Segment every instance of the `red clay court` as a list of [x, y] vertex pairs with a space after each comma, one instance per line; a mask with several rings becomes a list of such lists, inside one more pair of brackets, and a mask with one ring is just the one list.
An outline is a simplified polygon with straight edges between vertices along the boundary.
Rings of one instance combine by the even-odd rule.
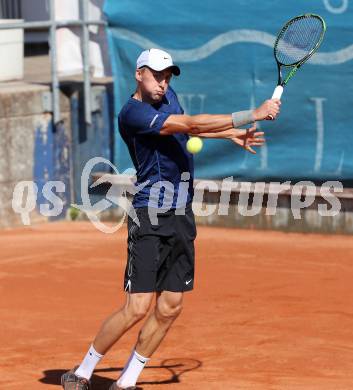
[[[171, 389], [300, 390], [347, 390], [353, 388], [353, 241], [351, 236], [329, 236], [199, 227], [196, 245], [196, 290], [185, 295], [184, 310], [172, 328], [164, 342], [140, 377], [139, 386], [145, 390]], [[122, 286], [126, 255], [126, 228], [113, 235], [102, 234], [87, 222], [60, 222], [31, 227], [0, 231], [1, 257], [1, 276], [0, 389], [34, 390], [59, 388], [60, 374], [80, 362], [102, 321], [125, 301]], [[106, 355], [93, 376], [93, 389], [107, 389], [111, 381], [117, 378], [134, 344], [139, 327], [138, 325]]]

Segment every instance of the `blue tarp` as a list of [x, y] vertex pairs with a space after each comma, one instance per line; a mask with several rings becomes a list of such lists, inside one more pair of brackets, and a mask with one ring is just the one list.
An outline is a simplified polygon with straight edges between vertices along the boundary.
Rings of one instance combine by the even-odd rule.
[[[116, 114], [135, 88], [134, 72], [136, 58], [143, 49], [154, 47], [161, 48], [171, 53], [176, 63], [180, 64], [182, 75], [171, 82], [188, 114], [211, 113], [228, 113], [256, 106], [271, 96], [277, 81], [277, 70], [273, 56], [273, 42], [280, 27], [291, 17], [308, 12], [322, 15], [327, 23], [326, 37], [319, 51], [311, 61], [303, 66], [288, 84], [283, 94], [281, 116], [274, 122], [261, 122], [260, 126], [266, 133], [267, 145], [254, 156], [247, 153], [228, 141], [207, 140], [202, 151], [195, 158], [197, 178], [223, 178], [229, 176], [243, 180], [287, 180], [310, 179], [316, 181], [339, 179], [345, 182], [353, 179], [353, 2], [348, 0], [298, 0], [294, 1], [272, 0], [228, 0], [208, 1], [171, 0], [167, 2], [153, 0], [106, 0], [104, 10], [109, 23], [108, 33], [115, 83]], [[120, 172], [132, 166], [127, 149], [117, 132], [115, 144], [115, 162]]]

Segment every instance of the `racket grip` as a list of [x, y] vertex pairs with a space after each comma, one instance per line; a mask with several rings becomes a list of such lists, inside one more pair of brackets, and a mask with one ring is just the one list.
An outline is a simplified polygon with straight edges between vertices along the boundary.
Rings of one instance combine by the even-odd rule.
[[279, 85], [275, 88], [275, 89], [272, 96], [272, 99], [281, 99], [282, 94], [284, 89], [283, 86]]
[[[284, 89], [283, 86], [279, 85], [278, 84], [274, 91], [271, 99], [278, 99], [280, 100]], [[271, 114], [270, 116], [269, 114], [268, 119], [272, 120], [274, 119]]]

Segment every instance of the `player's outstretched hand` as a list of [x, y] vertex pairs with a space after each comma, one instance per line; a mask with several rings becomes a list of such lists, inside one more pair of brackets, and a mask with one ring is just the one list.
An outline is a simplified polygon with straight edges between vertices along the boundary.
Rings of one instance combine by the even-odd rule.
[[264, 102], [264, 103], [254, 110], [254, 118], [256, 121], [265, 120], [270, 120], [270, 119], [274, 120], [278, 115], [280, 111], [281, 100], [277, 99], [269, 99]]
[[233, 142], [253, 154], [256, 154], [256, 151], [251, 147], [261, 146], [265, 143], [264, 132], [256, 132], [256, 123], [254, 126], [248, 129], [234, 129], [234, 135], [230, 138]]

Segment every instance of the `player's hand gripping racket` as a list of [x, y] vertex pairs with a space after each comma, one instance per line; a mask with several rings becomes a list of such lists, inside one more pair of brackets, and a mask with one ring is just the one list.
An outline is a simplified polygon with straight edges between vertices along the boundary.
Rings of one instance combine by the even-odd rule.
[[[320, 16], [313, 14], [305, 14], [296, 17], [288, 21], [280, 31], [274, 45], [274, 54], [278, 69], [278, 84], [274, 91], [272, 98], [281, 99], [284, 87], [297, 71], [318, 49], [324, 37], [326, 29], [325, 21]], [[288, 72], [284, 78], [282, 72], [282, 68], [288, 69]], [[268, 119], [274, 119], [270, 115]]]

